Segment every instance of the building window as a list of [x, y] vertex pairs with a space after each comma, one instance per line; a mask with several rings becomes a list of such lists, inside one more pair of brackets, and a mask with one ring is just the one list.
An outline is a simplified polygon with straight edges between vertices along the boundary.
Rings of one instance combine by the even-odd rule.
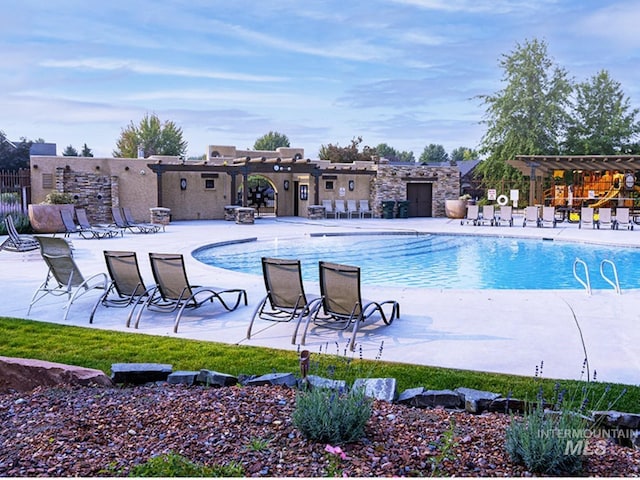
[[213, 179], [205, 179], [205, 189], [214, 189], [215, 187], [215, 180]]
[[42, 188], [45, 189], [52, 189], [53, 187], [53, 175], [49, 173], [43, 173], [42, 176]]
[[328, 190], [333, 190], [334, 188], [334, 182], [332, 181], [325, 181], [325, 189]]

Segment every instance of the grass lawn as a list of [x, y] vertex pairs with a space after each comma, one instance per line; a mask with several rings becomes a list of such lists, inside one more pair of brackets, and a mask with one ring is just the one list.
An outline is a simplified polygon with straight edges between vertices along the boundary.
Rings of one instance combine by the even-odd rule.
[[[109, 375], [112, 363], [127, 363], [146, 362], [171, 364], [174, 370], [194, 370], [207, 369], [235, 375], [256, 375], [275, 372], [299, 373], [299, 354], [295, 352], [249, 346], [241, 346], [160, 336], [100, 330], [12, 318], [0, 317], [0, 336], [3, 340], [0, 355], [9, 357], [30, 358], [99, 369]], [[343, 379], [350, 382], [359, 377], [391, 377], [396, 379], [399, 391], [416, 387], [432, 389], [452, 389], [464, 387], [490, 391], [514, 398], [534, 400], [542, 387], [546, 398], [552, 398], [557, 381], [550, 379], [440, 368], [384, 361], [384, 348], [378, 360], [367, 361], [338, 352], [330, 344], [328, 352], [311, 352], [311, 373]], [[611, 408], [620, 411], [640, 413], [640, 387], [590, 382], [588, 386], [589, 408], [605, 410]], [[563, 380], [559, 383], [570, 392], [576, 392], [576, 399], [582, 399], [585, 382]], [[625, 393], [610, 407], [609, 402], [618, 397], [625, 388]]]

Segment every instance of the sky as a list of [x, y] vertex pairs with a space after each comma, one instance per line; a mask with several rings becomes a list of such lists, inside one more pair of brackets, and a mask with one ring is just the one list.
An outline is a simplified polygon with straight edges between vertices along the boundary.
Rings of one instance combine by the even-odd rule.
[[306, 158], [316, 159], [321, 145], [349, 146], [356, 137], [362, 137], [361, 147], [385, 143], [399, 151], [412, 151], [417, 159], [428, 144], [443, 145], [447, 152], [459, 147], [478, 148], [484, 134], [486, 107], [477, 96], [495, 94], [505, 87], [499, 61], [529, 40], [545, 41], [549, 57], [576, 82], [586, 81], [604, 69], [619, 83], [635, 109], [640, 107], [640, 33], [640, 2], [636, 0], [375, 0], [360, 1], [272, 0], [111, 0], [99, 3], [82, 0], [0, 0], [0, 128], [10, 140], [39, 139], [56, 144], [59, 156], [69, 144], [80, 151], [85, 143], [96, 157], [111, 157], [122, 130], [152, 114], [181, 128], [191, 157], [205, 154], [208, 145], [230, 145], [250, 150], [258, 138], [273, 130], [287, 136], [292, 147], [304, 148]]

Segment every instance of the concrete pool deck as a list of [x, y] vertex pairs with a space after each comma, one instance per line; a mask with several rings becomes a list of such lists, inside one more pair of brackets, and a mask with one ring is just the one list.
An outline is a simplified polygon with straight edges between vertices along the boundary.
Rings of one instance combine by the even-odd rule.
[[[396, 299], [401, 304], [401, 318], [386, 328], [380, 321], [363, 328], [356, 338], [365, 358], [375, 358], [383, 341], [382, 360], [405, 363], [532, 376], [538, 364], [544, 362], [544, 378], [580, 378], [585, 355], [581, 335], [586, 347], [591, 376], [596, 370], [598, 381], [640, 385], [640, 290], [623, 290], [620, 296], [613, 290], [594, 290], [590, 296], [576, 283], [576, 290], [453, 290], [363, 286], [363, 297], [372, 300]], [[288, 238], [323, 232], [406, 231], [527, 237], [640, 247], [640, 230], [579, 229], [577, 224], [561, 223], [555, 228], [522, 227], [522, 216], [516, 216], [514, 227], [462, 226], [460, 221], [442, 218], [309, 220], [297, 217], [259, 218], [252, 226], [223, 221], [185, 221], [170, 223], [165, 232], [154, 234], [126, 234], [112, 239], [88, 240], [73, 236], [74, 259], [85, 276], [106, 271], [102, 250], [132, 250], [137, 252], [143, 277], [148, 284], [152, 283], [148, 252], [183, 253], [189, 278], [192, 284], [247, 289], [249, 305], [228, 313], [217, 304], [185, 312], [177, 334], [172, 333], [174, 315], [144, 312], [138, 330], [125, 327], [128, 309], [98, 308], [93, 325], [88, 324], [89, 313], [99, 292], [87, 294], [72, 305], [67, 320], [63, 321], [64, 298], [50, 296], [35, 304], [30, 315], [26, 314], [32, 294], [46, 277], [46, 268], [38, 250], [24, 253], [0, 251], [0, 315], [92, 328], [294, 350], [300, 348], [290, 342], [294, 324], [256, 320], [251, 340], [246, 338], [246, 331], [254, 309], [265, 294], [262, 277], [234, 272], [202, 264], [190, 256], [193, 250], [207, 244], [255, 237], [259, 239]], [[329, 352], [344, 351], [350, 333], [311, 328], [305, 348], [313, 353], [328, 347]], [[305, 282], [306, 292], [312, 295], [319, 291], [317, 282]], [[327, 251], [326, 260], [331, 261], [331, 253]], [[214, 370], [216, 365], [202, 365]]]

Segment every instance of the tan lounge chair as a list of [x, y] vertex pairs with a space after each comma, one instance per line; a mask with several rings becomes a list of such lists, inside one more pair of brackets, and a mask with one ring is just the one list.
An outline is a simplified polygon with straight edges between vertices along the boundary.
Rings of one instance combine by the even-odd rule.
[[510, 227], [513, 226], [513, 217], [512, 206], [501, 206], [495, 222], [496, 225], [500, 226], [503, 224], [508, 224]]
[[106, 291], [108, 287], [108, 279], [106, 274], [100, 273], [87, 278], [82, 275], [72, 256], [69, 244], [62, 238], [56, 238], [36, 236], [36, 240], [40, 243], [41, 255], [48, 267], [46, 279], [35, 291], [26, 314], [29, 314], [33, 305], [47, 295], [60, 296], [67, 296], [67, 302], [64, 307], [65, 311], [63, 319], [66, 320], [71, 306], [77, 298], [93, 290], [101, 290]]
[[355, 217], [362, 218], [358, 209], [356, 200], [347, 200], [347, 209], [348, 217], [351, 218]]
[[525, 209], [525, 213], [523, 223], [523, 227], [526, 227], [528, 223], [532, 224], [539, 228], [540, 222], [539, 207], [535, 206], [526, 206]]
[[551, 206], [543, 206], [542, 216], [539, 222], [539, 226], [542, 227], [547, 226], [551, 226], [555, 229], [557, 221], [555, 217], [555, 207]]
[[[136, 329], [144, 309], [161, 312], [170, 313], [177, 310], [174, 326], [174, 333], [178, 331], [179, 322], [185, 309], [190, 308], [198, 308], [207, 302], [218, 300], [227, 311], [235, 310], [244, 298], [244, 304], [247, 305], [247, 298], [246, 291], [242, 289], [221, 290], [215, 287], [191, 285], [187, 277], [183, 255], [176, 254], [149, 253], [151, 267], [157, 288], [157, 295], [150, 296], [139, 311], [136, 320]], [[224, 297], [236, 297], [228, 304]]]
[[624, 226], [629, 230], [633, 230], [634, 226], [632, 221], [630, 217], [630, 212], [629, 208], [623, 207], [616, 208], [615, 223], [615, 229], [618, 230], [620, 226]]
[[[257, 318], [270, 321], [281, 322], [288, 322], [309, 313], [309, 302], [303, 286], [300, 260], [271, 258], [263, 257], [261, 261], [264, 281], [267, 294], [256, 307], [247, 331], [247, 338], [250, 339], [253, 326]], [[291, 343], [295, 342], [296, 333], [294, 332]]]
[[371, 209], [370, 208], [369, 201], [367, 200], [360, 200], [359, 203], [359, 210], [361, 218], [365, 218], [367, 215], [371, 218], [373, 218], [373, 213]]
[[336, 213], [334, 209], [333, 208], [333, 204], [332, 200], [322, 200], [322, 206], [324, 207], [325, 213], [325, 218], [329, 218], [329, 216], [331, 216], [336, 219]]
[[598, 209], [598, 213], [597, 228], [599, 229], [602, 227], [607, 227], [613, 230], [615, 226], [615, 222], [612, 217], [612, 209], [608, 207], [601, 207]]
[[581, 207], [580, 219], [579, 224], [579, 228], [582, 228], [583, 225], [587, 226], [591, 225], [592, 229], [596, 227], [596, 223], [594, 220], [594, 209], [591, 207]]
[[0, 247], [0, 250], [4, 249], [4, 250], [16, 252], [23, 252], [35, 250], [39, 248], [39, 244], [33, 236], [27, 235], [19, 234], [15, 226], [12, 215], [7, 215], [4, 220], [6, 228], [9, 237], [4, 241]]
[[345, 217], [343, 218], [348, 218], [349, 214], [345, 207], [345, 203], [344, 200], [336, 200], [335, 203], [335, 217], [338, 218]]
[[137, 306], [142, 306], [155, 292], [156, 286], [147, 287], [141, 276], [136, 253], [131, 251], [103, 251], [107, 268], [111, 280], [107, 289], [94, 305], [88, 322], [93, 323], [93, 319], [97, 309], [101, 305], [105, 307], [126, 308], [132, 306], [125, 325], [130, 326], [131, 319]]
[[494, 205], [484, 205], [482, 208], [482, 213], [479, 217], [477, 223], [479, 225], [483, 225], [487, 222], [490, 226], [494, 226], [496, 220], [495, 215], [495, 209]]
[[164, 230], [164, 225], [154, 224], [152, 223], [136, 222], [129, 208], [127, 207], [122, 207], [122, 214], [127, 225], [131, 228], [137, 228], [144, 233], [156, 233], [162, 229]]
[[[400, 316], [400, 307], [398, 302], [394, 300], [389, 300], [381, 302], [369, 301], [364, 301], [361, 296], [360, 267], [344, 265], [320, 261], [319, 265], [321, 297], [314, 305], [310, 314], [306, 316], [306, 322], [301, 341], [302, 346], [306, 341], [306, 337], [310, 323], [314, 322], [317, 326], [341, 330], [353, 327], [349, 345], [351, 351], [355, 351], [356, 336], [362, 324], [370, 318], [381, 319], [385, 325], [389, 325]], [[302, 315], [299, 322], [303, 319]]]
[[480, 210], [478, 205], [467, 205], [467, 213], [465, 219], [461, 220], [461, 225], [472, 223], [475, 227], [480, 219]]

